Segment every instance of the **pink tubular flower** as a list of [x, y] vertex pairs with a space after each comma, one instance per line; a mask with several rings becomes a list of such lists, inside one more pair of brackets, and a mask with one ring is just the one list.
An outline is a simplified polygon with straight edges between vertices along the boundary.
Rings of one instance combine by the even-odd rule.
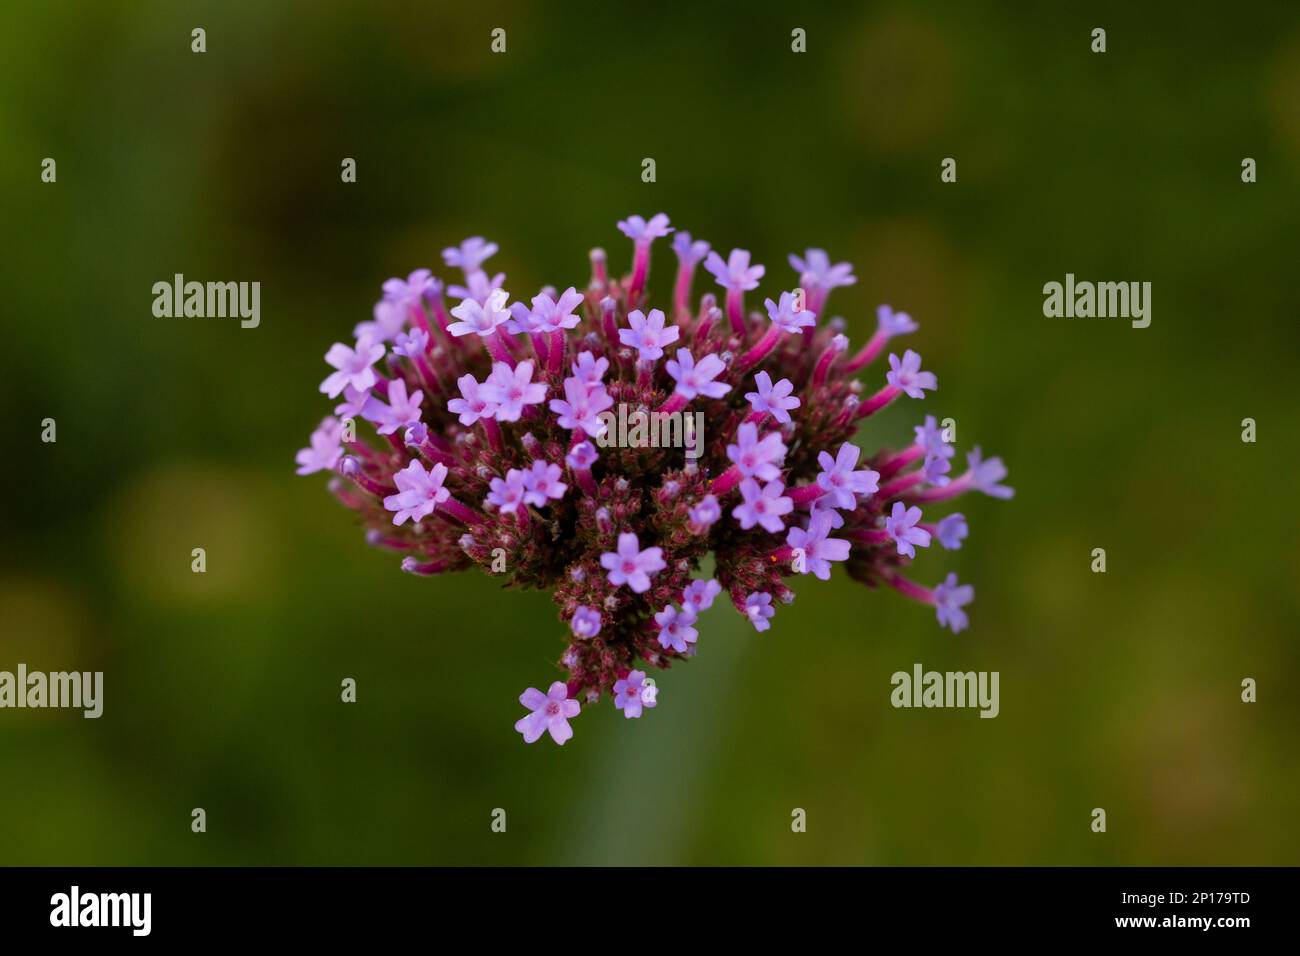
[[[972, 448], [959, 475], [955, 448], [931, 415], [905, 447], [890, 449], [864, 443], [892, 427], [860, 429], [861, 420], [935, 388], [936, 380], [910, 348], [887, 358], [887, 342], [918, 327], [908, 314], [882, 305], [864, 335], [843, 319], [819, 320], [831, 290], [855, 283], [852, 268], [814, 247], [790, 258], [803, 292], [761, 287], [766, 271], [741, 248], [723, 256], [659, 215], [621, 219], [618, 227], [633, 243], [631, 270], [615, 273], [602, 249], [591, 250], [589, 281], [544, 285], [530, 303], [510, 303], [503, 273], [485, 271], [498, 246], [475, 236], [442, 252], [455, 286], [422, 269], [383, 283], [383, 299], [339, 328], [356, 328], [356, 342], [329, 348], [325, 417], [294, 458], [298, 474], [325, 474], [329, 491], [361, 524], [366, 541], [392, 555], [396, 569], [421, 577], [479, 568], [510, 587], [550, 592], [565, 645], [556, 655], [563, 679], [520, 698], [528, 712], [515, 725], [526, 741], [569, 739], [579, 706], [608, 695], [629, 719], [655, 705], [657, 688], [645, 675], [682, 663], [709, 639], [702, 614], [719, 597], [759, 632], [773, 628], [776, 608], [838, 571], [878, 593], [882, 585], [933, 610], [941, 627], [964, 632], [974, 590], [951, 575], [931, 589], [909, 579], [919, 549], [936, 541], [946, 551], [969, 546], [970, 506], [929, 522], [920, 512], [969, 492], [1005, 500], [1013, 495], [1002, 460]], [[678, 265], [663, 289], [649, 286], [652, 245], [669, 235]], [[692, 289], [700, 262], [725, 291]], [[745, 311], [747, 292], [767, 303], [766, 318]], [[971, 564], [996, 570], [984, 553]]]

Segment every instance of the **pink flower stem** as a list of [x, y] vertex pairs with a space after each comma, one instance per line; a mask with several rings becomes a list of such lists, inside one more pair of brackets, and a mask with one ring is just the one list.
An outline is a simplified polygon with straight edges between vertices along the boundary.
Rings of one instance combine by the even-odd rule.
[[850, 535], [856, 541], [866, 544], [883, 544], [892, 540], [888, 532], [882, 530], [860, 529], [849, 533]]
[[506, 363], [511, 368], [515, 368], [515, 361], [507, 345], [505, 334], [499, 325], [494, 332], [486, 337], [485, 342], [494, 361]]
[[454, 497], [450, 497], [436, 506], [446, 514], [465, 525], [472, 525], [484, 523], [485, 519], [481, 513], [467, 506]]
[[794, 548], [788, 545], [784, 545], [769, 553], [768, 558], [772, 564], [781, 564], [789, 562], [794, 558]]
[[855, 418], [864, 418], [885, 407], [901, 393], [901, 389], [892, 385], [886, 385], [885, 387], [864, 401], [860, 403], [854, 415]]
[[786, 489], [786, 495], [791, 498], [796, 507], [807, 505], [820, 498], [827, 492], [818, 484], [808, 484]]
[[888, 339], [888, 335], [878, 330], [867, 343], [849, 362], [845, 368], [845, 374], [852, 374], [876, 359], [883, 349]]
[[735, 370], [741, 373], [756, 365], [769, 355], [777, 345], [783, 330], [777, 324], [773, 323], [757, 344], [738, 358], [735, 363]]
[[603, 249], [595, 248], [589, 254], [592, 270], [591, 287], [601, 289], [608, 285], [608, 277], [606, 265], [606, 255]]
[[768, 416], [767, 412], [758, 410], [754, 410], [743, 420], [742, 424], [752, 424], [761, 429]]
[[745, 323], [743, 307], [743, 290], [728, 288], [726, 298], [726, 312], [734, 332], [743, 338], [745, 331]]
[[613, 307], [602, 307], [602, 322], [604, 334], [612, 349], [616, 351], [620, 346], [620, 342]]
[[693, 279], [694, 265], [689, 265], [683, 262], [678, 269], [674, 287], [674, 315], [676, 323], [680, 326], [686, 325], [690, 320], [690, 295]]
[[353, 474], [347, 476], [363, 489], [378, 497], [383, 497], [396, 494], [397, 490], [394, 486], [383, 484], [371, 478], [359, 469]]
[[663, 414], [672, 414], [681, 411], [688, 404], [688, 399], [679, 392], [674, 392], [656, 411]]
[[627, 294], [628, 303], [637, 303], [644, 288], [648, 272], [650, 257], [650, 243], [637, 241], [634, 247], [634, 256], [633, 271]]
[[495, 419], [487, 418], [479, 418], [489, 442], [490, 447], [497, 453], [503, 452], [503, 442], [501, 430], [499, 424]]
[[924, 604], [934, 604], [933, 592], [897, 574], [891, 574], [886, 578], [887, 582], [900, 593], [907, 597]]
[[576, 469], [572, 471], [579, 486], [585, 495], [594, 498], [597, 494], [597, 486], [591, 473], [590, 469]]
[[432, 576], [444, 572], [449, 566], [448, 562], [436, 560], [427, 562], [418, 562], [408, 558], [402, 563], [402, 569], [408, 573], [424, 576]]
[[897, 478], [881, 487], [876, 495], [879, 500], [886, 501], [897, 496], [901, 493], [923, 481], [925, 475], [920, 470]]
[[712, 482], [710, 491], [717, 495], [724, 495], [738, 485], [742, 477], [739, 467], [734, 464]]
[[707, 340], [713, 323], [721, 314], [719, 310], [715, 306], [701, 313], [694, 335], [694, 340], [696, 344], [704, 344]]
[[416, 357], [415, 364], [423, 384], [430, 392], [436, 394], [443, 391], [441, 383], [428, 362], [424, 354], [421, 354]]
[[[831, 367], [841, 351], [832, 344], [828, 346], [819, 357], [813, 372], [811, 383], [814, 388], [822, 386], [826, 381]], [[808, 337], [811, 342], [811, 336]]]
[[969, 491], [973, 485], [973, 479], [969, 471], [945, 485], [927, 488], [907, 495], [908, 500], [917, 503], [922, 503], [942, 501], [950, 499]]
[[640, 388], [647, 389], [651, 386], [652, 382], [654, 367], [654, 361], [643, 360], [637, 362], [637, 383]]
[[433, 339], [433, 335], [427, 314], [422, 306], [416, 304], [409, 309], [409, 313], [418, 328], [422, 330], [428, 337], [431, 343]]
[[881, 478], [887, 479], [909, 464], [921, 457], [924, 453], [923, 446], [914, 444], [885, 461], [879, 468], [879, 474]]
[[558, 376], [562, 374], [565, 355], [566, 342], [563, 330], [558, 329], [549, 333], [549, 352], [548, 371], [553, 375]]
[[544, 333], [540, 332], [531, 332], [530, 339], [536, 360], [536, 365], [539, 370], [547, 368], [549, 363], [549, 344]]

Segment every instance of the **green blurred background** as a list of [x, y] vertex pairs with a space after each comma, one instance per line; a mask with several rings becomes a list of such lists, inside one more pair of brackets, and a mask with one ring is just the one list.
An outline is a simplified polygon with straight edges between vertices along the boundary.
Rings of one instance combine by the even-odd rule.
[[[694, 4], [53, 2], [0, 9], [0, 180], [7, 466], [0, 582], [0, 668], [104, 670], [105, 716], [95, 722], [66, 711], [0, 711], [0, 862], [11, 864], [673, 863], [1300, 864], [1295, 507], [1283, 498], [1295, 471], [1300, 137], [1300, 15], [1293, 4], [1157, 5], [866, 4], [818, 10]], [[384, 278], [440, 263], [439, 249], [474, 233], [498, 240], [510, 290], [583, 283], [589, 246], [604, 245], [621, 271], [630, 257], [615, 220], [659, 211], [723, 249], [744, 245], [770, 269], [765, 293], [791, 282], [785, 254], [816, 244], [855, 264], [860, 283], [831, 297], [861, 343], [880, 301], [911, 311], [923, 327], [911, 340], [941, 381], [933, 398], [869, 422], [863, 444], [900, 443], [923, 411], [956, 418], [959, 442], [1006, 458], [1017, 498], [963, 502], [973, 532], [962, 552], [922, 554], [915, 575], [928, 584], [952, 569], [977, 586], [970, 630], [954, 638], [925, 609], [847, 581], [808, 582], [763, 636], [720, 603], [705, 617], [698, 659], [662, 675], [659, 709], [627, 722], [606, 702], [576, 718], [571, 744], [524, 746], [513, 728], [520, 690], [549, 681], [563, 631], [546, 594], [506, 592], [480, 574], [431, 581], [400, 574], [395, 556], [371, 549], [318, 477], [296, 478], [292, 458], [330, 403], [317, 393], [326, 348], [368, 315]], [[1001, 715], [891, 709], [889, 675], [920, 660], [927, 668], [1001, 671]], [[261, 281], [261, 328], [242, 331], [235, 320], [155, 320], [150, 286], [179, 272], [192, 279]], [[1041, 285], [1069, 272], [1082, 279], [1152, 281], [1153, 324], [1043, 318]], [[663, 244], [650, 285], [667, 297], [672, 258]], [[190, 548], [207, 548], [207, 575], [190, 573]], [[342, 678], [358, 680], [358, 704], [339, 703]], [[341, 158], [357, 158], [359, 182], [340, 183]], [[190, 833], [190, 808], [207, 809], [208, 833]], [[489, 53], [489, 31], [508, 30], [508, 53]], [[1108, 53], [1088, 51], [1094, 26], [1108, 29]], [[958, 183], [940, 183], [940, 160], [957, 158]], [[39, 442], [44, 417], [58, 420], [58, 444]], [[1259, 681], [1259, 703], [1239, 701], [1245, 676]], [[1244, 156], [1258, 160], [1259, 183], [1240, 182]], [[38, 179], [45, 156], [58, 160], [57, 185]], [[1108, 833], [1091, 833], [1091, 808], [1107, 809]], [[1108, 573], [1089, 572], [1094, 547], [1108, 550]], [[489, 832], [494, 807], [508, 810], [507, 834]], [[790, 52], [792, 28], [807, 30], [808, 53]], [[808, 833], [791, 833], [792, 808], [808, 811]], [[641, 158], [656, 158], [658, 182], [641, 182]], [[202, 26], [208, 52], [190, 53], [190, 29]], [[1258, 419], [1258, 443], [1239, 438], [1245, 416]]]

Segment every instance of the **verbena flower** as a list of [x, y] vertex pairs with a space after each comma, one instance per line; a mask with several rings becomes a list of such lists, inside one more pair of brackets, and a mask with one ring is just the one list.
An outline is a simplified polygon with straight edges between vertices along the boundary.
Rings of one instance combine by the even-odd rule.
[[[400, 554], [401, 569], [421, 576], [479, 567], [514, 587], [545, 588], [553, 593], [565, 647], [555, 656], [564, 679], [519, 698], [528, 712], [515, 726], [529, 743], [548, 733], [562, 744], [582, 706], [608, 695], [627, 718], [653, 706], [658, 688], [644, 675], [709, 648], [700, 615], [721, 595], [760, 632], [774, 628], [777, 603], [790, 603], [800, 582], [829, 578], [836, 566], [872, 589], [884, 585], [932, 608], [940, 625], [956, 633], [966, 629], [973, 589], [950, 574], [932, 589], [913, 582], [908, 568], [931, 539], [950, 551], [961, 546], [969, 531], [962, 513], [928, 516], [965, 492], [1010, 498], [1003, 461], [971, 449], [961, 474], [951, 467], [956, 452], [931, 415], [915, 428], [915, 442], [899, 449], [870, 448], [871, 417], [906, 397], [921, 398], [938, 384], [913, 349], [890, 357], [887, 371], [863, 371], [884, 357], [890, 339], [918, 330], [911, 316], [884, 306], [862, 327], [856, 353], [849, 349], [854, 323], [815, 321], [833, 291], [853, 284], [852, 268], [813, 248], [790, 260], [808, 299], [798, 311], [792, 293], [773, 288], [767, 319], [745, 313], [742, 296], [766, 277], [744, 249], [724, 258], [659, 215], [622, 221], [632, 246], [628, 275], [611, 275], [603, 252], [592, 253], [592, 279], [584, 290], [545, 288], [527, 304], [510, 304], [503, 277], [483, 271], [497, 244], [476, 237], [444, 251], [443, 260], [465, 274], [453, 287], [422, 269], [386, 282], [371, 319], [358, 323], [355, 343], [336, 343], [326, 355], [330, 371], [320, 387], [334, 408], [295, 457], [298, 473], [332, 472], [330, 489], [360, 520], [371, 543]], [[610, 447], [603, 414], [617, 403], [633, 409], [704, 416], [698, 448]], [[670, 301], [653, 302], [647, 282], [654, 240], [671, 233], [678, 264]], [[725, 311], [694, 275], [700, 262], [726, 290]], [[703, 579], [698, 570], [711, 554], [715, 576]]]

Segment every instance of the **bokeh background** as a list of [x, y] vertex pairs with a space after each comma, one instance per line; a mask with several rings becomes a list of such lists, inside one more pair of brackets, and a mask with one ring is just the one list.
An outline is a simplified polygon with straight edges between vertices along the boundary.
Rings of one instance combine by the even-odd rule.
[[[1300, 17], [1294, 4], [1162, 5], [863, 4], [806, 10], [791, 4], [77, 2], [0, 7], [0, 159], [6, 459], [0, 586], [0, 668], [104, 670], [105, 716], [95, 722], [66, 711], [0, 711], [0, 864], [714, 864], [1298, 864], [1300, 794], [1295, 476], [1300, 134]], [[831, 297], [860, 343], [881, 301], [912, 312], [923, 328], [911, 339], [941, 380], [935, 396], [869, 422], [865, 445], [901, 442], [924, 411], [958, 420], [958, 441], [1006, 458], [1017, 498], [964, 502], [973, 533], [962, 552], [923, 554], [915, 576], [936, 582], [951, 568], [978, 588], [970, 630], [954, 638], [925, 609], [845, 580], [808, 584], [762, 636], [720, 603], [706, 615], [698, 659], [661, 675], [661, 706], [644, 720], [626, 722], [608, 703], [580, 715], [571, 744], [524, 746], [513, 729], [520, 689], [548, 681], [563, 631], [546, 594], [505, 592], [483, 575], [416, 580], [371, 547], [317, 477], [295, 477], [292, 458], [329, 404], [317, 391], [325, 349], [368, 313], [384, 278], [440, 263], [439, 250], [475, 233], [498, 240], [510, 290], [583, 283], [589, 246], [606, 245], [618, 270], [630, 257], [615, 220], [659, 211], [723, 249], [744, 245], [769, 267], [768, 293], [794, 281], [784, 257], [813, 244], [855, 264], [860, 283]], [[918, 661], [928, 668], [1001, 671], [1001, 715], [891, 709], [889, 675]], [[262, 325], [152, 317], [152, 284], [174, 275], [262, 282]], [[1083, 279], [1152, 281], [1153, 324], [1043, 318], [1041, 285], [1069, 272]], [[663, 247], [650, 284], [666, 297], [672, 266]], [[507, 28], [508, 53], [490, 54], [489, 31]], [[190, 573], [190, 549], [207, 548], [207, 575]], [[339, 703], [342, 678], [358, 680], [358, 704]], [[340, 183], [341, 158], [357, 158], [359, 182]], [[1094, 26], [1108, 29], [1108, 53], [1089, 52]], [[57, 419], [58, 444], [40, 443], [42, 418]], [[208, 833], [190, 833], [192, 807], [207, 809]], [[1245, 676], [1259, 681], [1259, 703], [1239, 701]], [[1108, 833], [1091, 833], [1091, 808], [1107, 809]], [[57, 158], [58, 184], [38, 179], [45, 156]], [[1108, 573], [1089, 572], [1094, 547], [1108, 550]], [[1240, 182], [1245, 156], [1258, 160], [1259, 183]], [[202, 26], [209, 52], [190, 53], [190, 29]], [[958, 159], [958, 183], [939, 182], [946, 156]], [[494, 807], [508, 810], [507, 834], [488, 829]], [[807, 30], [808, 53], [790, 52], [792, 28]], [[808, 811], [808, 833], [790, 832], [794, 807]], [[641, 182], [641, 158], [656, 159], [658, 182]], [[1258, 443], [1240, 441], [1246, 416], [1258, 420]]]

